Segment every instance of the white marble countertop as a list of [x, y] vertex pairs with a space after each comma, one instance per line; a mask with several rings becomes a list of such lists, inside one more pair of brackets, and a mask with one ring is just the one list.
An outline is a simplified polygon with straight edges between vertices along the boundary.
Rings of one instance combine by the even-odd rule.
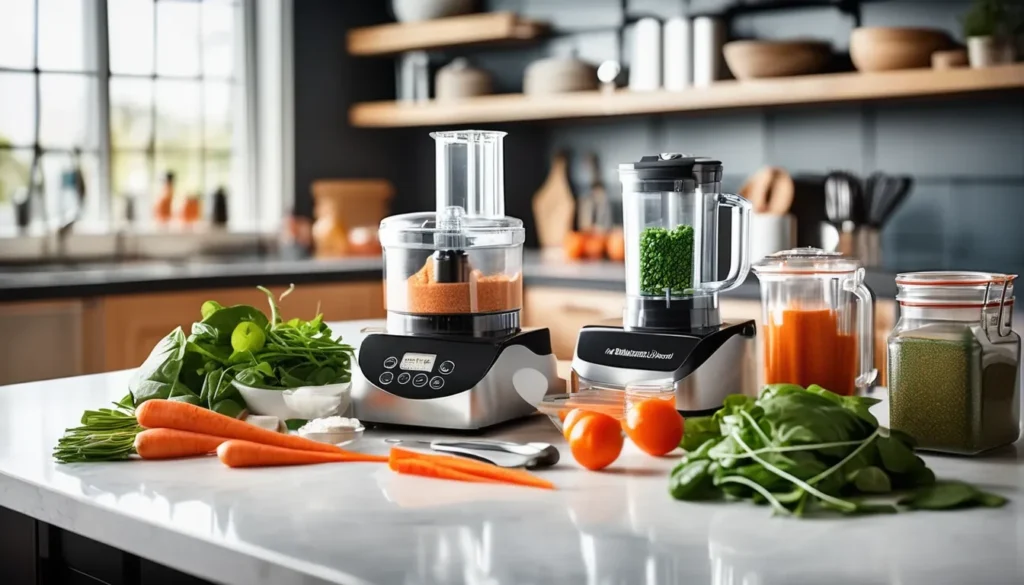
[[[306, 583], [447, 584], [560, 583], [664, 585], [698, 583], [730, 585], [885, 583], [914, 584], [1007, 584], [1024, 582], [1024, 442], [983, 458], [926, 457], [940, 477], [968, 480], [1012, 499], [1006, 508], [946, 512], [922, 512], [876, 517], [799, 520], [770, 517], [768, 509], [741, 504], [676, 502], [669, 497], [667, 475], [676, 458], [650, 458], [628, 444], [619, 460], [605, 472], [585, 472], [575, 465], [553, 426], [541, 415], [493, 434], [504, 438], [553, 442], [563, 449], [562, 463], [542, 474], [560, 487], [553, 492], [511, 486], [468, 484], [396, 475], [380, 464], [350, 463], [274, 469], [231, 470], [212, 458], [171, 461], [57, 465], [49, 455], [63, 428], [75, 425], [82, 412], [124, 395], [128, 372], [0, 387], [0, 505], [205, 579], [246, 585]], [[369, 431], [359, 449], [384, 452], [384, 433]]]

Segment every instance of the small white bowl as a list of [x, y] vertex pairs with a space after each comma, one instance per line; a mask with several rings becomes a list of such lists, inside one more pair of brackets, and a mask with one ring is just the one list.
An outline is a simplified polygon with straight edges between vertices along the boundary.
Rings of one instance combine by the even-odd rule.
[[298, 432], [299, 436], [319, 442], [331, 444], [338, 446], [343, 446], [351, 444], [357, 441], [362, 437], [365, 427], [361, 426], [350, 430], [331, 432], [305, 432], [307, 433]]
[[[299, 419], [307, 420], [335, 415], [345, 415], [349, 409], [351, 401], [351, 384], [347, 383], [297, 388], [287, 390], [267, 389], [250, 387], [234, 381], [233, 386], [238, 389], [246, 403], [248, 410], [253, 414], [276, 416], [282, 420]], [[300, 405], [302, 401], [290, 396], [286, 396], [286, 392], [293, 393], [307, 388], [320, 392], [337, 394], [340, 399], [338, 406], [331, 412], [310, 411]]]

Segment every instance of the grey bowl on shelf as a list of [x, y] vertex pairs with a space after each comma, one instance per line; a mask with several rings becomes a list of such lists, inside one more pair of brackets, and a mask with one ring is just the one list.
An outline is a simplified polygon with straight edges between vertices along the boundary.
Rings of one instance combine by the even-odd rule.
[[398, 21], [403, 23], [423, 21], [471, 13], [475, 7], [475, 0], [391, 0], [392, 11]]

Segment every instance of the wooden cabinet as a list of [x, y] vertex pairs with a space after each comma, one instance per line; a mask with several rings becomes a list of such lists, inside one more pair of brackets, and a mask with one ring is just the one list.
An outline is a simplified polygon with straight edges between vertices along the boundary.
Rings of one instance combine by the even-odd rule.
[[0, 304], [0, 385], [79, 375], [85, 371], [86, 345], [83, 341], [83, 317], [86, 311], [84, 302], [77, 300], [60, 300]]
[[[574, 353], [576, 340], [579, 330], [585, 325], [609, 321], [616, 322], [621, 319], [625, 295], [620, 292], [588, 291], [579, 289], [544, 287], [527, 287], [524, 296], [524, 324], [529, 327], [548, 327], [551, 331], [553, 349], [558, 360], [572, 360]], [[879, 372], [879, 384], [885, 384], [886, 356], [886, 340], [897, 319], [897, 307], [895, 301], [877, 301], [875, 308], [875, 366]], [[720, 301], [720, 309], [723, 320], [730, 321], [761, 320], [761, 300], [722, 297]], [[759, 337], [757, 353], [761, 372], [761, 341]]]
[[[125, 295], [104, 297], [92, 316], [94, 339], [102, 340], [102, 356], [94, 356], [93, 371], [108, 371], [136, 367], [147, 357], [156, 343], [176, 327], [180, 326], [188, 330], [193, 322], [200, 319], [199, 311], [203, 301], [214, 300], [224, 305], [249, 304], [269, 312], [266, 296], [254, 288], [233, 288], [178, 292]], [[321, 311], [329, 321], [379, 318], [384, 317], [382, 282], [372, 282], [308, 285], [298, 287], [280, 303], [282, 316], [286, 318], [298, 317], [309, 319]], [[286, 287], [270, 287], [276, 296], [281, 294]]]

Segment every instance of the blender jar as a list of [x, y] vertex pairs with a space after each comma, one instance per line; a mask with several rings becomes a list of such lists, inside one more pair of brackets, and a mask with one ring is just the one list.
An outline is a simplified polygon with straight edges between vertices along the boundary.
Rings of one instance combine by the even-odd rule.
[[917, 272], [897, 275], [900, 319], [888, 338], [889, 394], [890, 427], [911, 434], [921, 449], [970, 455], [1015, 442], [1020, 436], [1020, 368], [1021, 338], [1012, 328], [1015, 275], [974, 272]]
[[835, 253], [813, 248], [800, 248], [768, 255], [752, 267], [759, 279], [761, 288], [765, 384], [790, 383], [806, 387], [815, 384], [841, 395], [853, 395], [856, 389], [867, 388], [876, 378], [873, 353], [873, 295], [863, 282], [864, 270], [856, 261]]
[[[619, 173], [623, 191], [623, 220], [627, 300], [623, 324], [628, 329], [667, 330], [692, 330], [719, 326], [721, 322], [717, 305], [717, 293], [734, 288], [743, 282], [749, 270], [747, 238], [750, 203], [739, 196], [719, 193], [723, 166], [719, 161], [669, 153], [656, 156], [645, 156], [638, 162], [619, 165]], [[724, 280], [717, 281], [719, 207], [733, 208], [730, 272]]]
[[399, 215], [386, 218], [380, 223], [380, 239], [383, 250], [387, 329], [390, 333], [411, 334], [468, 334], [482, 336], [513, 334], [519, 331], [519, 314], [522, 307], [522, 256], [525, 231], [521, 220], [504, 216], [502, 165], [502, 132], [466, 131], [432, 133], [437, 149], [437, 211]]

